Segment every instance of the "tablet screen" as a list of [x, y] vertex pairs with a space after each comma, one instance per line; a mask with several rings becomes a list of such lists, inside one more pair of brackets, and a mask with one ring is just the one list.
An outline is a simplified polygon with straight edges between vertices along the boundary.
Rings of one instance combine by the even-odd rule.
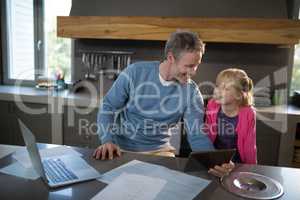
[[226, 149], [222, 150], [206, 151], [197, 152], [194, 152], [190, 153], [189, 159], [189, 163], [191, 161], [195, 162], [196, 161], [202, 165], [207, 169], [212, 168], [216, 165], [222, 165], [223, 163], [227, 163], [232, 159], [236, 152], [236, 149]]

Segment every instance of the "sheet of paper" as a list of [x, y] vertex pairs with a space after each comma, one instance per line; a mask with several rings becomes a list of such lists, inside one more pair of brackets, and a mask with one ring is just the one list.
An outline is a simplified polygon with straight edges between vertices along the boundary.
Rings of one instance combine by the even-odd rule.
[[187, 200], [192, 199], [199, 193], [208, 186], [211, 181], [183, 173], [173, 170], [171, 170], [165, 167], [136, 160], [132, 161], [106, 173], [100, 178], [98, 180], [109, 184], [113, 182], [113, 181], [123, 173], [133, 174], [145, 176], [155, 178], [161, 179], [166, 181], [166, 184], [160, 193], [156, 196], [155, 200], [167, 200], [165, 199], [180, 200], [184, 199]]
[[25, 147], [19, 146], [9, 145], [5, 145], [1, 144], [0, 147], [0, 159], [12, 153], [13, 153], [18, 150], [22, 150], [26, 148]]
[[91, 199], [94, 200], [141, 200], [139, 199], [148, 200], [154, 200], [161, 191], [165, 185], [167, 181], [157, 178], [153, 178], [146, 176], [131, 174], [123, 173], [118, 177], [95, 196]]
[[39, 178], [39, 176], [32, 167], [30, 168], [26, 168], [23, 166], [18, 162], [15, 162], [11, 164], [1, 169], [0, 168], [0, 172], [4, 173], [5, 174], [16, 176], [22, 178], [34, 180], [38, 178]]
[[[44, 149], [39, 150], [42, 160], [46, 158], [55, 157], [65, 155], [81, 156], [82, 154], [74, 150], [70, 147], [64, 146], [59, 146], [57, 147], [56, 147]], [[32, 167], [31, 161], [28, 154], [27, 150], [23, 151], [16, 151], [14, 155], [13, 153], [13, 158], [15, 159], [19, 162], [25, 167], [28, 168]]]

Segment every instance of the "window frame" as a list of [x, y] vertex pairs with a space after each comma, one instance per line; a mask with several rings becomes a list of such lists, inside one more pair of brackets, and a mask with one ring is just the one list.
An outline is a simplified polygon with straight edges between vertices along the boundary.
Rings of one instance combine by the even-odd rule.
[[[292, 79], [294, 74], [293, 74], [295, 66], [295, 57], [294, 59], [296, 49], [296, 45], [294, 45], [291, 51], [292, 56], [291, 57], [291, 66], [292, 64], [290, 75], [291, 73], [290, 80], [288, 90], [289, 103], [291, 100], [294, 94], [293, 95], [292, 86]], [[300, 1], [294, 1], [293, 4], [292, 15], [292, 19], [296, 20], [300, 20]], [[298, 44], [299, 46], [300, 44], [300, 43]]]
[[[34, 33], [34, 80], [27, 80], [13, 79], [9, 78], [9, 70], [10, 66], [9, 57], [9, 39], [8, 30], [9, 26], [7, 14], [7, 0], [0, 1], [1, 11], [1, 34], [2, 42], [1, 46], [2, 50], [2, 55], [3, 77], [3, 84], [8, 85], [14, 85], [20, 81], [22, 86], [34, 86], [36, 80], [39, 75], [42, 75], [45, 69], [45, 56], [44, 54], [45, 50], [44, 44], [45, 40], [44, 35], [44, 5], [43, 1], [39, 0], [33, 0], [33, 11]], [[40, 45], [39, 48], [36, 46]]]

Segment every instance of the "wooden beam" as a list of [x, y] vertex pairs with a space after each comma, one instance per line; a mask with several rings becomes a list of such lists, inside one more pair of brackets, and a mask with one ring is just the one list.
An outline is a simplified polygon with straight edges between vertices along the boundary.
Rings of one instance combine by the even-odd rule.
[[116, 16], [112, 17], [108, 16], [68, 16], [66, 17], [58, 16], [57, 21], [57, 34], [59, 37], [78, 38], [111, 39], [149, 40], [157, 40], [164, 41], [168, 38], [170, 33], [178, 29], [187, 29], [199, 33], [202, 39], [207, 42], [220, 42], [243, 43], [281, 44], [298, 44], [300, 37], [300, 24], [299, 20], [278, 19], [265, 19], [243, 18], [212, 18], [190, 17], [152, 17]]

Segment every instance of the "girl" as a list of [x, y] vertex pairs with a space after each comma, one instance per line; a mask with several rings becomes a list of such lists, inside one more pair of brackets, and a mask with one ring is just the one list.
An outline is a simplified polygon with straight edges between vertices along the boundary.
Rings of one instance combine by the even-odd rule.
[[252, 95], [253, 85], [252, 81], [243, 70], [233, 68], [229, 68], [219, 73], [216, 80], [216, 86], [213, 98], [208, 103], [206, 113], [206, 122], [208, 134], [216, 149], [224, 149], [235, 148], [237, 152], [231, 161], [239, 163], [256, 164], [257, 163], [256, 142], [256, 116], [254, 108], [252, 107], [253, 99], [253, 93]]

